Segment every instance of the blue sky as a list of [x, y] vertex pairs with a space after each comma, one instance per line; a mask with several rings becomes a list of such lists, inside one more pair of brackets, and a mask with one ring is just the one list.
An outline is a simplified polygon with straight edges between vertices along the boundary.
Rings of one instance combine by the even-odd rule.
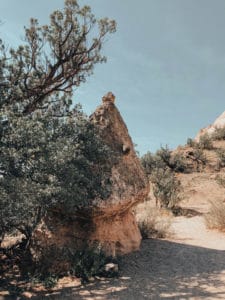
[[[107, 63], [96, 66], [94, 73], [74, 94], [74, 101], [82, 104], [85, 112], [89, 114], [101, 103], [101, 98], [106, 92], [111, 91], [116, 95], [116, 103], [127, 125], [133, 140], [141, 154], [149, 151], [153, 152], [161, 146], [166, 144], [173, 148], [185, 143], [188, 137], [194, 137], [199, 129], [213, 122], [225, 109], [224, 101], [225, 95], [225, 0], [219, 0], [112, 0], [79, 0], [80, 5], [89, 4], [97, 17], [109, 17], [117, 20], [117, 32], [108, 38], [104, 46], [103, 52], [109, 58]], [[4, 21], [0, 29], [0, 36], [10, 45], [20, 44], [23, 33], [23, 26], [27, 24], [30, 17], [37, 17], [42, 24], [48, 22], [48, 16], [52, 11], [63, 7], [63, 0], [0, 0], [0, 20]]]

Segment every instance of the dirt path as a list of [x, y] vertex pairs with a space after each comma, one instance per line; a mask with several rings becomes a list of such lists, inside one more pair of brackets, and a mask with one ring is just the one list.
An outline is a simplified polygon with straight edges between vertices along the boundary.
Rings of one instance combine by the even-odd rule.
[[[121, 260], [121, 277], [117, 279], [102, 280], [92, 283], [85, 287], [79, 287], [73, 291], [74, 299], [81, 299], [86, 300], [93, 299], [100, 300], [119, 299], [124, 300], [159, 299], [225, 299], [225, 235], [216, 231], [210, 231], [206, 229], [202, 215], [190, 218], [184, 217], [176, 217], [173, 224], [173, 238], [165, 240], [154, 239], [144, 240], [140, 251], [129, 255], [125, 257]], [[64, 298], [66, 299], [66, 293]]]
[[[169, 239], [149, 239], [142, 242], [140, 251], [128, 255], [122, 258], [120, 262], [121, 269], [119, 278], [111, 279], [102, 279], [96, 280], [82, 287], [79, 283], [65, 286], [54, 295], [52, 294], [43, 298], [38, 297], [35, 299], [70, 299], [93, 300], [131, 300], [154, 299], [225, 299], [225, 234], [215, 231], [207, 230], [202, 216], [195, 216], [190, 218], [184, 217], [178, 217], [174, 218], [173, 226], [173, 236]], [[201, 212], [205, 212], [205, 205], [191, 208]]]
[[[62, 289], [50, 295], [32, 297], [32, 299], [54, 299], [109, 300], [131, 300], [154, 299], [225, 299], [225, 235], [216, 231], [207, 230], [202, 216], [196, 216], [191, 218], [183, 217], [178, 217], [174, 218], [173, 226], [173, 236], [169, 239], [149, 239], [142, 242], [140, 251], [128, 255], [122, 258], [120, 262], [121, 269], [119, 278], [111, 279], [100, 279], [83, 286], [76, 282], [70, 282], [67, 287], [63, 284]], [[12, 297], [4, 298], [0, 299], [16, 299]]]

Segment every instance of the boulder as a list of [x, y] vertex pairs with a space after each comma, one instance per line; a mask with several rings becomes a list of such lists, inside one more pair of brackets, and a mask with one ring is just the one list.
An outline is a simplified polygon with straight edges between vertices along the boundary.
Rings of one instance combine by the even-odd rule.
[[[118, 110], [115, 105], [115, 96], [111, 93], [109, 93], [102, 98], [102, 103], [90, 117], [90, 121], [98, 127], [101, 136], [104, 141], [113, 151], [117, 158], [115, 163], [111, 168], [111, 195], [106, 199], [94, 199], [92, 205], [87, 209], [81, 211], [75, 212], [73, 217], [63, 224], [58, 216], [53, 213], [45, 217], [35, 231], [33, 237], [33, 252], [36, 257], [43, 251], [37, 250], [44, 247], [61, 249], [65, 248], [70, 249], [75, 249], [81, 245], [87, 243], [87, 244], [98, 243], [106, 254], [114, 256], [131, 252], [139, 249], [141, 237], [133, 212], [133, 207], [138, 203], [142, 202], [147, 196], [149, 192], [149, 184], [135, 151], [134, 146], [130, 137], [126, 126]], [[60, 267], [59, 260], [56, 265]]]

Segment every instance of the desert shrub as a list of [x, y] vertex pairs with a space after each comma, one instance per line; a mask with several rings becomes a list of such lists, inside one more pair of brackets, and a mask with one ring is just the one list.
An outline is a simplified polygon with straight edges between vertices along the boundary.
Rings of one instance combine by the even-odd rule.
[[192, 159], [197, 163], [197, 167], [199, 167], [201, 165], [205, 165], [207, 163], [207, 159], [205, 154], [203, 150], [204, 149], [195, 149], [192, 154]]
[[208, 213], [206, 214], [205, 215], [205, 219], [207, 227], [213, 229], [218, 229], [222, 231], [225, 231], [225, 203], [221, 201], [211, 201], [210, 204], [210, 209]]
[[117, 275], [116, 272], [112, 272], [106, 271], [105, 265], [109, 263], [115, 262], [115, 258], [106, 255], [103, 250], [100, 244], [96, 242], [91, 245], [87, 245], [79, 246], [72, 248], [64, 247], [60, 249], [56, 249], [52, 246], [45, 247], [44, 249], [40, 249], [39, 254], [33, 262], [32, 266], [25, 265], [23, 270], [24, 274], [29, 273], [30, 278], [36, 278], [43, 283], [46, 284], [47, 281], [50, 284], [55, 282], [57, 278], [66, 274], [69, 274], [80, 278], [84, 281], [88, 281], [89, 278], [95, 276], [95, 275], [112, 277]]
[[167, 214], [162, 214], [165, 212], [164, 211], [157, 208], [150, 207], [146, 207], [145, 211], [140, 215], [137, 221], [143, 239], [154, 238], [164, 238], [170, 236], [171, 232], [170, 229], [172, 221], [171, 222], [172, 216], [167, 210]]
[[171, 152], [166, 145], [165, 149], [164, 147], [162, 147], [158, 150], [157, 150], [155, 154], [150, 153], [152, 152], [147, 152], [143, 157], [142, 155], [141, 162], [147, 175], [151, 175], [152, 172], [156, 169], [165, 169], [170, 166]]
[[225, 178], [223, 176], [219, 175], [217, 175], [215, 179], [218, 184], [224, 187], [225, 187]]
[[201, 149], [212, 150], [213, 148], [213, 142], [212, 137], [210, 137], [207, 133], [201, 136], [200, 137], [199, 141], [196, 145], [196, 147]]
[[169, 168], [174, 171], [177, 172], [183, 172], [187, 171], [187, 165], [185, 159], [185, 157], [181, 154], [180, 153], [172, 154], [172, 151], [166, 146], [167, 147], [162, 147], [153, 154], [151, 152], [147, 152], [141, 159], [142, 166], [143, 166], [147, 175], [151, 175], [152, 172], [156, 169], [165, 169]]
[[[84, 281], [88, 281], [88, 278], [98, 275], [106, 275], [105, 272], [105, 265], [112, 259], [106, 256], [104, 252], [102, 250], [100, 245], [95, 245], [91, 247], [87, 247], [81, 251], [77, 251], [72, 254], [72, 266], [70, 270], [71, 274], [83, 279]], [[114, 276], [117, 274], [112, 274], [110, 275]]]
[[181, 190], [181, 184], [175, 175], [175, 172], [182, 172], [187, 171], [187, 167], [186, 162], [184, 156], [178, 153], [174, 154], [166, 147], [162, 147], [157, 151], [155, 155], [154, 155], [149, 152], [141, 158], [141, 162], [150, 180], [153, 184], [153, 192], [155, 197], [160, 204], [161, 207], [165, 207], [170, 208], [174, 207], [180, 200], [179, 194]]
[[169, 166], [170, 166], [171, 155], [171, 151], [168, 147], [167, 144], [165, 147], [161, 147], [160, 149], [156, 151], [156, 156], [159, 157], [162, 162], [163, 162], [166, 167]]
[[220, 128], [218, 127], [216, 128], [212, 135], [213, 140], [225, 140], [225, 126]]
[[171, 156], [170, 161], [170, 168], [176, 172], [178, 172], [182, 173], [187, 172], [188, 167], [187, 166], [186, 158], [184, 157], [185, 156], [179, 153], [175, 153], [175, 154]]
[[225, 150], [223, 149], [217, 149], [216, 154], [217, 152], [218, 162], [218, 166], [221, 167], [225, 167]]
[[154, 195], [159, 202], [161, 207], [168, 208], [172, 208], [178, 204], [181, 199], [180, 196], [181, 189], [182, 190], [180, 181], [176, 178], [175, 174], [169, 169], [164, 170], [162, 169], [156, 169], [152, 174], [150, 178], [150, 179], [153, 184], [153, 189]]
[[141, 162], [144, 169], [147, 175], [150, 175], [155, 168], [156, 166], [156, 160], [155, 155], [148, 151], [146, 154], [141, 157]]
[[156, 153], [156, 162], [159, 162], [156, 164], [156, 168], [165, 168], [163, 169], [170, 168], [172, 171], [177, 172], [184, 172], [187, 170], [187, 166], [185, 157], [180, 153], [178, 152], [174, 154], [173, 154], [171, 150], [166, 146], [167, 147], [161, 147]]
[[187, 145], [188, 146], [194, 148], [195, 148], [197, 143], [194, 139], [188, 138], [186, 143]]
[[42, 279], [42, 282], [45, 288], [50, 289], [48, 288], [52, 288], [57, 284], [58, 280], [58, 277], [54, 275], [49, 274], [49, 276], [45, 277], [43, 281]]

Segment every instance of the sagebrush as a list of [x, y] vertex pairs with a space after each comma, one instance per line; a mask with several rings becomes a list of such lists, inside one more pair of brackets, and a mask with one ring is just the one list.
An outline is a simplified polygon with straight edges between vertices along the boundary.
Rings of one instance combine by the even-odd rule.
[[176, 206], [181, 199], [180, 194], [182, 190], [180, 182], [176, 175], [177, 172], [183, 172], [187, 171], [187, 166], [186, 161], [183, 155], [178, 153], [173, 154], [166, 146], [165, 148], [161, 147], [155, 154], [149, 152], [144, 155], [141, 159], [142, 164], [146, 173], [149, 177], [149, 179], [153, 185], [153, 189], [154, 195], [158, 204], [162, 207], [172, 208], [172, 207]]
[[217, 127], [214, 132], [213, 131], [212, 138], [215, 140], [225, 140], [225, 127]]
[[205, 134], [201, 136], [200, 135], [199, 141], [196, 145], [197, 148], [208, 150], [212, 150], [213, 148], [213, 141], [212, 137], [208, 134], [207, 133]]

